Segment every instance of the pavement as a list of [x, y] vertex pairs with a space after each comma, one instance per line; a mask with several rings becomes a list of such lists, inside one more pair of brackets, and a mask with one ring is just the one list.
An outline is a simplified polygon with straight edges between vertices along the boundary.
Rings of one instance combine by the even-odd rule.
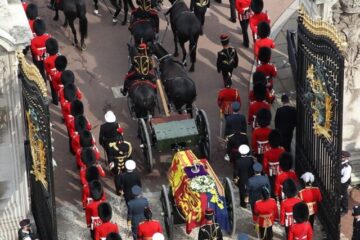
[[[171, 159], [171, 152], [154, 155], [156, 163], [154, 171], [148, 175], [144, 169], [143, 159], [139, 146], [140, 142], [137, 138], [137, 123], [130, 118], [125, 97], [121, 97], [118, 93], [128, 68], [127, 49], [126, 45], [130, 38], [127, 28], [118, 24], [113, 26], [107, 6], [111, 4], [106, 0], [100, 2], [100, 16], [92, 15], [93, 7], [90, 1], [87, 2], [87, 16], [89, 23], [89, 34], [86, 51], [82, 52], [71, 46], [71, 33], [69, 29], [65, 30], [61, 27], [61, 23], [52, 21], [53, 12], [46, 8], [46, 2], [38, 0], [32, 0], [39, 5], [39, 15], [46, 21], [48, 31], [58, 40], [61, 53], [67, 57], [69, 62], [68, 68], [75, 72], [77, 85], [84, 94], [84, 102], [86, 115], [93, 126], [93, 134], [97, 140], [100, 126], [104, 121], [103, 116], [107, 109], [113, 110], [125, 131], [125, 138], [133, 144], [134, 152], [133, 157], [137, 161], [138, 169], [142, 174], [142, 179], [144, 195], [148, 198], [154, 213], [154, 218], [162, 221], [162, 210], [159, 201], [161, 184], [167, 185], [166, 173], [170, 164], [160, 162], [161, 159]], [[253, 59], [252, 46], [248, 49], [242, 48], [242, 40], [239, 23], [233, 24], [228, 20], [229, 12], [229, 3], [219, 4], [213, 1], [211, 7], [207, 12], [204, 33], [199, 40], [195, 73], [190, 73], [190, 77], [195, 80], [198, 94], [195, 104], [197, 107], [205, 109], [211, 126], [212, 148], [212, 165], [220, 179], [232, 175], [231, 165], [223, 161], [225, 149], [218, 137], [220, 122], [219, 113], [216, 103], [217, 94], [222, 85], [221, 75], [216, 72], [216, 56], [221, 47], [218, 36], [223, 32], [229, 32], [232, 45], [236, 47], [239, 54], [239, 66], [234, 72], [234, 86], [239, 89], [242, 102], [242, 112], [247, 115], [249, 82], [253, 66]], [[84, 212], [81, 206], [81, 184], [79, 180], [78, 170], [75, 165], [74, 158], [69, 152], [66, 128], [61, 122], [59, 107], [51, 106], [51, 120], [53, 124], [54, 151], [53, 155], [58, 166], [55, 170], [55, 184], [59, 240], [73, 239], [77, 240], [90, 239], [89, 232], [86, 228]], [[273, 54], [273, 59], [279, 71], [274, 87], [278, 97], [284, 92], [290, 93], [291, 100], [295, 100], [294, 86], [289, 65], [287, 61], [287, 54], [285, 34], [287, 28], [296, 29], [296, 17], [294, 13], [298, 5], [291, 0], [265, 1], [265, 7], [272, 20], [272, 31], [277, 47]], [[103, 179], [108, 200], [113, 207], [114, 212], [112, 220], [118, 224], [123, 239], [128, 239], [126, 227], [126, 207], [124, 201], [114, 194], [114, 186], [112, 177], [108, 176]], [[238, 191], [235, 192], [236, 200], [237, 233], [243, 232], [248, 234], [251, 239], [257, 239], [256, 234], [252, 227], [250, 210], [239, 207]], [[185, 234], [185, 226], [175, 226], [175, 239], [196, 239], [197, 233], [196, 229], [189, 235]], [[169, 27], [164, 40], [164, 46], [169, 52], [173, 52], [172, 32]], [[277, 224], [274, 228], [274, 239], [284, 239], [284, 229]], [[161, 12], [160, 37], [166, 32], [166, 22]], [[320, 225], [316, 225], [314, 239], [321, 239]], [[164, 1], [163, 12], [170, 6], [170, 2]], [[60, 21], [65, 19], [60, 12]], [[280, 104], [275, 101], [274, 109]], [[229, 236], [223, 239], [236, 239]]]

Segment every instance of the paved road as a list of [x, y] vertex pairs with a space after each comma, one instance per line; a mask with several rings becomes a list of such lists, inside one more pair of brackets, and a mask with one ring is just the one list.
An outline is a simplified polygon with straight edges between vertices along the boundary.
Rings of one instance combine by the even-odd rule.
[[[129, 114], [125, 98], [115, 98], [112, 89], [122, 85], [124, 77], [128, 70], [127, 49], [126, 44], [129, 40], [129, 33], [126, 27], [112, 24], [110, 15], [105, 5], [101, 1], [100, 8], [101, 17], [92, 14], [93, 7], [90, 0], [87, 5], [89, 26], [89, 36], [86, 42], [88, 47], [85, 52], [81, 52], [71, 46], [71, 35], [69, 29], [65, 32], [60, 23], [52, 21], [52, 13], [45, 6], [45, 2], [35, 1], [40, 7], [40, 16], [46, 20], [49, 32], [60, 42], [61, 53], [68, 57], [69, 63], [69, 68], [75, 72], [77, 85], [85, 95], [86, 115], [94, 127], [93, 132], [97, 138], [99, 130], [99, 126], [103, 121], [104, 109], [111, 108], [115, 113], [125, 130], [125, 137], [133, 144], [135, 152], [134, 157], [138, 164], [139, 170], [143, 172], [143, 182], [145, 195], [149, 198], [156, 215], [159, 219], [161, 211], [158, 199], [161, 184], [167, 184], [166, 174], [169, 164], [159, 163], [159, 156], [154, 156], [157, 162], [154, 173], [148, 174], [143, 170], [142, 157], [138, 148], [139, 142], [136, 136], [137, 124], [129, 118]], [[218, 37], [221, 32], [228, 32], [231, 37], [231, 43], [236, 46], [240, 57], [240, 65], [234, 72], [234, 85], [239, 89], [243, 104], [242, 111], [247, 112], [247, 102], [248, 85], [253, 61], [251, 49], [240, 48], [242, 41], [239, 24], [234, 24], [228, 21], [229, 11], [229, 3], [218, 4], [213, 2], [211, 8], [207, 13], [204, 35], [199, 39], [198, 56], [195, 73], [189, 74], [196, 83], [198, 95], [196, 102], [197, 107], [205, 109], [209, 118], [212, 132], [213, 165], [217, 174], [222, 177], [231, 175], [231, 167], [223, 161], [224, 150], [217, 138], [219, 130], [219, 117], [216, 101], [217, 92], [222, 86], [221, 76], [215, 71], [216, 54], [221, 48]], [[59, 108], [52, 105], [51, 110], [52, 123], [54, 123], [53, 132], [55, 150], [54, 157], [58, 165], [55, 174], [56, 197], [60, 239], [88, 239], [89, 235], [84, 222], [84, 214], [80, 206], [81, 188], [73, 156], [69, 154], [66, 129], [61, 122]], [[115, 208], [114, 220], [119, 223], [124, 238], [126, 224], [124, 220], [126, 209], [123, 202], [114, 196], [114, 190], [112, 178], [105, 178], [105, 186], [110, 200]], [[291, 4], [292, 0], [275, 0], [270, 2], [264, 1], [273, 24], [283, 11]], [[255, 232], [251, 229], [249, 211], [238, 208], [238, 231], [245, 232], [255, 237]], [[165, 39], [164, 45], [169, 52], [173, 52], [172, 34], [169, 28]], [[163, 16], [160, 12], [161, 19], [160, 32], [161, 37], [167, 25]], [[177, 227], [178, 239], [193, 239], [181, 234], [185, 230], [181, 227]], [[283, 233], [279, 227], [275, 227], [276, 239], [280, 239]], [[170, 5], [166, 0], [164, 8]], [[195, 230], [192, 236], [197, 235]], [[61, 22], [64, 16], [61, 14]]]

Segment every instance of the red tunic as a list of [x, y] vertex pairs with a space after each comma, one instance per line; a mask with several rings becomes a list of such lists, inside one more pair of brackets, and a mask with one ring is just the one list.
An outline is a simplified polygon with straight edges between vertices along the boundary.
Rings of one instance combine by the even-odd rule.
[[251, 125], [252, 125], [254, 118], [254, 117], [259, 110], [263, 108], [270, 110], [270, 105], [265, 101], [255, 101], [250, 103], [248, 111], [248, 124]]
[[249, 25], [253, 35], [257, 34], [257, 27], [260, 22], [265, 22], [269, 24], [270, 24], [271, 21], [267, 13], [260, 12], [262, 13], [254, 14], [252, 15], [249, 20]]
[[110, 222], [105, 222], [107, 223], [102, 223], [101, 225], [96, 227], [94, 233], [94, 240], [99, 240], [106, 239], [107, 235], [112, 232], [119, 233], [119, 230], [117, 224]]
[[293, 212], [293, 206], [298, 203], [302, 200], [296, 197], [292, 197], [294, 198], [289, 198], [282, 200], [280, 207], [280, 224], [286, 227], [290, 227], [294, 223]]
[[317, 204], [322, 201], [322, 197], [320, 189], [317, 187], [307, 187], [299, 191], [299, 197], [308, 205], [309, 211], [309, 215], [311, 215], [316, 214], [318, 210], [318, 206]]
[[98, 217], [98, 206], [104, 201], [100, 200], [98, 201], [94, 201], [90, 203], [87, 205], [85, 210], [86, 220], [87, 226], [91, 228], [91, 230], [92, 230], [96, 229], [94, 228], [102, 224], [102, 220]]
[[[252, 133], [252, 150], [254, 154], [262, 154], [268, 147], [269, 149], [268, 140], [268, 136], [272, 130], [272, 129], [268, 127], [262, 128], [258, 127], [257, 129], [256, 127]], [[259, 142], [265, 142], [260, 146], [259, 147]]]
[[241, 105], [241, 101], [239, 93], [237, 89], [233, 88], [224, 88], [219, 91], [217, 100], [220, 111], [224, 114], [231, 114], [232, 112], [232, 108], [231, 104], [236, 101], [240, 103]]
[[[59, 88], [58, 92], [59, 98], [60, 103], [68, 100], [65, 99], [64, 93], [64, 89], [62, 86], [62, 88], [58, 86], [59, 87], [58, 90]], [[81, 100], [82, 98], [82, 93], [77, 86], [76, 95], [78, 100]], [[59, 81], [58, 85], [62, 84], [61, 81], [61, 79], [59, 79]]]
[[[266, 100], [265, 98], [266, 102], [269, 102], [267, 103], [272, 104], [275, 99], [275, 95], [270, 95], [272, 94], [270, 92], [268, 88], [266, 91]], [[249, 93], [249, 101], [251, 102], [255, 101], [255, 98], [253, 90], [252, 89]]]
[[238, 13], [239, 14], [243, 14], [245, 10], [249, 9], [251, 2], [251, 0], [236, 0], [235, 5], [236, 9]]
[[151, 240], [153, 235], [158, 232], [158, 233], [162, 233], [163, 232], [162, 229], [160, 222], [156, 220], [152, 220], [146, 221], [146, 220], [144, 221], [139, 223], [137, 233], [137, 238], [140, 240]]
[[52, 86], [56, 93], [59, 93], [59, 88], [60, 90], [59, 85], [61, 84], [61, 80], [62, 72], [55, 70], [55, 71], [51, 76], [50, 81]]
[[297, 224], [298, 223], [296, 223], [291, 226], [289, 231], [288, 240], [312, 240], [313, 238], [313, 230], [310, 223], [307, 221], [305, 222]]
[[65, 125], [67, 123], [67, 119], [69, 118], [71, 111], [71, 102], [70, 102], [66, 100], [67, 101], [61, 102], [60, 103], [62, 115], [65, 121]]
[[52, 55], [51, 55], [44, 59], [44, 68], [47, 75], [50, 81], [52, 80], [52, 75], [54, 75], [57, 71], [57, 69], [55, 67], [55, 61], [58, 55], [56, 54]]
[[28, 5], [28, 3], [26, 2], [22, 2], [22, 5], [25, 12], [26, 12]]
[[280, 170], [279, 167], [279, 159], [282, 153], [286, 151], [285, 150], [283, 147], [279, 147], [275, 148], [272, 148], [268, 151], [265, 152], [263, 158], [263, 168], [265, 173], [270, 176], [278, 175]]
[[33, 57], [38, 61], [42, 61], [44, 60], [44, 56], [46, 52], [45, 41], [48, 39], [52, 37], [48, 34], [46, 33], [44, 34], [39, 36], [35, 36], [31, 41], [31, 46], [30, 46]]
[[[80, 136], [78, 132], [74, 132], [74, 135], [71, 136], [71, 147], [73, 152], [76, 153], [77, 153], [78, 150], [82, 147], [80, 141]], [[92, 145], [95, 145], [95, 140], [93, 136], [92, 139]]]
[[270, 198], [266, 200], [259, 200], [255, 203], [254, 208], [254, 212], [255, 220], [259, 225], [261, 227], [266, 228], [272, 226], [276, 218], [277, 220], [278, 218], [278, 213], [276, 201], [272, 198]]
[[256, 71], [259, 71], [264, 73], [266, 77], [267, 81], [267, 87], [270, 89], [274, 88], [273, 87], [273, 78], [276, 77], [277, 73], [277, 70], [275, 65], [270, 63], [265, 63], [267, 64], [261, 64], [257, 66]]
[[[81, 156], [82, 154], [82, 148], [80, 148], [76, 153], [76, 162], [78, 167], [80, 168], [84, 166], [86, 165], [82, 162]], [[92, 146], [92, 148], [95, 152], [95, 156], [96, 160], [99, 160], [100, 158], [100, 153], [97, 147], [95, 146], [96, 145]]]
[[[83, 209], [86, 209], [87, 205], [91, 203], [92, 201], [93, 203], [93, 199], [90, 196], [90, 191], [88, 183], [87, 183], [83, 185], [82, 195], [82, 199]], [[100, 201], [105, 202], [106, 200], [106, 196], [107, 195], [103, 194], [101, 199], [100, 200]]]
[[291, 171], [283, 172], [278, 175], [277, 176], [275, 180], [274, 187], [274, 192], [277, 197], [281, 197], [282, 191], [282, 186], [284, 181], [290, 178], [290, 179], [294, 180], [296, 184], [299, 184], [299, 182], [298, 178], [293, 170], [289, 170]]
[[[66, 123], [66, 125], [69, 135], [72, 136], [76, 130], [75, 129], [75, 117], [71, 115], [68, 115]], [[92, 126], [88, 120], [86, 118], [86, 130], [90, 131], [92, 128]]]
[[254, 53], [257, 60], [258, 58], [258, 53], [260, 48], [262, 47], [275, 48], [275, 43], [272, 39], [268, 38], [262, 38], [264, 39], [260, 39], [256, 40], [255, 44], [254, 45]]
[[[86, 176], [86, 172], [87, 168], [85, 164], [84, 166], [81, 167], [80, 172], [80, 178], [82, 185], [83, 185], [87, 184]], [[100, 164], [96, 164], [96, 166], [99, 172], [99, 174], [101, 177], [105, 177], [105, 175], [106, 175], [104, 170], [103, 169]]]

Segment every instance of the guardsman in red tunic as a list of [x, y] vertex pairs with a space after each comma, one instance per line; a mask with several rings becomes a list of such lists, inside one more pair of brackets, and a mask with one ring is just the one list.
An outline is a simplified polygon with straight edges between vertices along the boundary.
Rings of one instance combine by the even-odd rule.
[[266, 87], [265, 85], [261, 83], [258, 83], [253, 86], [254, 95], [255, 97], [255, 101], [250, 102], [249, 108], [248, 111], [248, 123], [253, 129], [256, 127], [257, 123], [256, 116], [257, 112], [261, 109], [266, 109], [270, 110], [270, 104], [268, 104], [265, 100], [266, 91]]
[[[75, 98], [72, 102], [68, 101], [65, 101], [64, 104], [61, 104], [62, 109], [61, 109], [63, 113], [65, 125], [67, 126], [71, 120], [72, 121], [76, 116], [83, 115], [84, 113], [84, 108], [83, 103], [79, 100]], [[70, 144], [71, 142], [71, 138], [70, 140], [69, 138]], [[69, 135], [69, 130], [68, 133]], [[70, 134], [69, 137], [70, 138]]]
[[[87, 205], [93, 201], [94, 201], [91, 196], [90, 193], [90, 183], [94, 181], [98, 181], [100, 176], [100, 174], [97, 167], [89, 167], [86, 171], [86, 176], [85, 174], [86, 181], [83, 185], [82, 195], [82, 199], [83, 209], [85, 210]], [[106, 201], [106, 196], [104, 193], [101, 197], [101, 199], [102, 201]]]
[[59, 89], [60, 89], [59, 85], [61, 85], [61, 78], [62, 74], [65, 69], [67, 65], [67, 60], [65, 56], [61, 55], [59, 56], [57, 56], [54, 63], [55, 63], [55, 72], [52, 73], [49, 77], [51, 90], [52, 100], [53, 104], [58, 105], [59, 98], [58, 93], [59, 95]]
[[[71, 99], [77, 99], [81, 100], [82, 98], [82, 93], [78, 87], [74, 84], [72, 83], [68, 83], [70, 84], [65, 85], [63, 89], [61, 91], [60, 87], [58, 93], [60, 103], [62, 103], [66, 101], [70, 101], [71, 103]], [[66, 88], [68, 92], [67, 93], [65, 92]]]
[[99, 163], [97, 163], [95, 152], [90, 148], [85, 148], [85, 150], [82, 154], [86, 156], [83, 159], [84, 167], [83, 165], [80, 169], [80, 178], [81, 182], [83, 185], [87, 183], [86, 177], [87, 169], [90, 168], [97, 168], [98, 172], [101, 177], [105, 177], [105, 172], [102, 167]]
[[302, 202], [298, 202], [300, 203], [295, 204], [293, 208], [293, 214], [295, 222], [290, 228], [288, 236], [288, 240], [312, 240], [313, 238], [313, 230], [308, 220], [309, 216], [309, 214], [308, 209], [306, 204]]
[[296, 184], [300, 184], [298, 178], [296, 174], [292, 168], [293, 162], [293, 158], [291, 154], [286, 152], [285, 152], [281, 154], [279, 161], [280, 165], [281, 173], [276, 176], [275, 183], [275, 189], [274, 191], [277, 198], [278, 198], [280, 202], [283, 197], [282, 196], [282, 190], [283, 186], [282, 186], [284, 181], [290, 178], [290, 179], [294, 180]]
[[145, 207], [144, 212], [145, 220], [139, 223], [138, 228], [137, 235], [137, 239], [140, 240], [152, 240], [153, 235], [156, 233], [162, 233], [163, 231], [160, 222], [156, 220], [152, 220], [152, 212], [150, 208], [149, 207]]
[[56, 39], [54, 38], [49, 38], [45, 43], [47, 56], [46, 57], [44, 61], [44, 65], [45, 71], [49, 80], [51, 80], [51, 76], [56, 72], [55, 64], [55, 60], [60, 54], [59, 55], [58, 43]]
[[254, 44], [257, 38], [258, 24], [261, 22], [265, 22], [269, 24], [270, 24], [270, 19], [267, 13], [262, 12], [263, 10], [264, 4], [263, 0], [252, 0], [251, 5], [251, 9], [253, 13], [249, 20], [250, 28], [251, 29], [254, 42]]
[[71, 148], [71, 152], [75, 155], [76, 153], [80, 148], [91, 147], [95, 145], [95, 140], [90, 131], [84, 130], [83, 131], [72, 136]]
[[270, 197], [270, 192], [268, 188], [266, 187], [262, 187], [261, 191], [262, 195], [262, 199], [257, 201], [254, 206], [254, 215], [256, 220], [256, 224], [259, 228], [259, 235], [260, 239], [265, 240], [272, 240], [273, 236], [273, 232], [272, 227], [274, 223], [275, 220], [278, 219], [278, 212], [277, 205], [275, 199], [271, 198]]
[[38, 17], [38, 9], [36, 5], [32, 3], [30, 3], [29, 5], [28, 3], [26, 10], [25, 10], [27, 18], [28, 18], [29, 25], [33, 34], [33, 36], [37, 36], [36, 35], [34, 31], [34, 22]]
[[117, 225], [117, 224], [110, 222], [110, 221], [112, 217], [112, 209], [110, 204], [106, 202], [102, 202], [98, 207], [98, 212], [100, 220], [101, 218], [102, 224], [94, 228], [94, 240], [101, 240], [106, 238], [108, 234], [113, 232], [118, 233], [119, 233], [119, 229]]
[[36, 36], [31, 40], [31, 44], [30, 47], [34, 64], [35, 64], [44, 79], [44, 80], [46, 84], [46, 78], [44, 68], [44, 61], [46, 50], [45, 41], [50, 38], [52, 37], [48, 34], [44, 32], [46, 32], [46, 26], [44, 21], [40, 19], [36, 19], [34, 22], [34, 30], [36, 34]]
[[251, 10], [250, 8], [251, 0], [236, 0], [235, 5], [237, 11], [241, 29], [242, 30], [243, 38], [243, 46], [247, 48], [249, 47], [249, 38], [248, 33], [249, 19], [251, 15]]
[[[86, 158], [85, 151], [90, 151], [90, 149], [94, 152], [95, 156], [95, 160], [98, 161], [100, 158], [100, 153], [96, 146], [81, 148], [77, 151], [76, 156], [76, 162], [79, 169], [85, 165], [83, 159], [85, 159]], [[87, 149], [89, 150], [86, 150]]]
[[258, 25], [258, 35], [259, 39], [256, 40], [254, 46], [254, 54], [257, 61], [260, 48], [265, 47], [271, 48], [275, 48], [275, 42], [271, 39], [269, 37], [271, 29], [269, 24], [265, 22], [260, 22]]
[[269, 127], [271, 120], [271, 112], [268, 110], [263, 108], [258, 111], [256, 116], [256, 120], [258, 125], [258, 127], [256, 127], [252, 133], [251, 143], [253, 155], [255, 156], [260, 164], [262, 164], [263, 160], [263, 153], [270, 149], [269, 144], [268, 137], [270, 133], [273, 130]]
[[58, 96], [60, 92], [63, 92], [65, 86], [69, 84], [74, 84], [75, 82], [75, 77], [74, 73], [70, 70], [64, 70], [61, 75], [60, 79], [60, 83], [58, 87], [59, 87], [58, 94]]
[[218, 94], [217, 101], [220, 111], [221, 116], [225, 116], [232, 114], [232, 103], [234, 102], [238, 102], [240, 105], [241, 107], [241, 101], [240, 97], [239, 92], [236, 88], [232, 88], [231, 85], [231, 79], [230, 81], [226, 81], [225, 86], [225, 88], [221, 89]]
[[299, 196], [307, 205], [309, 209], [309, 220], [312, 227], [313, 227], [314, 222], [314, 218], [318, 210], [318, 205], [322, 200], [322, 195], [320, 189], [317, 187], [312, 186], [315, 179], [314, 175], [309, 172], [305, 172], [301, 177], [305, 185], [305, 188], [299, 191]]
[[270, 92], [273, 88], [273, 78], [276, 77], [277, 73], [277, 70], [275, 65], [271, 63], [270, 64], [271, 54], [271, 48], [265, 47], [261, 47], [259, 50], [259, 58], [260, 64], [257, 66], [256, 71], [259, 71], [264, 73], [266, 77], [266, 85], [269, 91], [270, 89]]
[[103, 202], [102, 199], [104, 194], [102, 185], [99, 180], [95, 180], [91, 182], [90, 183], [90, 192], [91, 200], [88, 204], [85, 209], [86, 222], [87, 226], [90, 230], [92, 238], [94, 237], [94, 229], [98, 226], [102, 224], [102, 220], [99, 217], [98, 210], [98, 206]]
[[281, 146], [280, 145], [282, 140], [280, 132], [276, 129], [275, 129], [270, 132], [270, 133], [268, 137], [269, 142], [270, 150], [266, 151], [263, 156], [263, 167], [264, 171], [269, 177], [270, 182], [271, 186], [271, 196], [275, 198], [274, 191], [274, 184], [276, 176], [280, 173], [279, 160], [279, 159], [281, 155], [286, 150]]
[[293, 213], [293, 206], [298, 203], [303, 201], [296, 196], [298, 195], [297, 186], [295, 182], [291, 179], [287, 179], [283, 184], [283, 191], [286, 197], [281, 203], [280, 208], [280, 224], [285, 227], [286, 236], [286, 240], [288, 237], [288, 233], [291, 226], [294, 222]]
[[[251, 102], [255, 101], [254, 86], [258, 83], [260, 83], [266, 86], [267, 80], [266, 79], [266, 75], [262, 72], [257, 71], [253, 73], [253, 77], [252, 81], [253, 85], [253, 89], [249, 92], [249, 101]], [[273, 90], [271, 93], [267, 87], [266, 87], [265, 98], [266, 102], [270, 104], [272, 104], [273, 103], [275, 99], [275, 95], [273, 94]]]
[[89, 131], [92, 129], [92, 126], [85, 116], [81, 115], [73, 116], [71, 114], [71, 117], [69, 117], [67, 122], [66, 124], [69, 135], [69, 136], [73, 136], [75, 132], [79, 132], [85, 129]]

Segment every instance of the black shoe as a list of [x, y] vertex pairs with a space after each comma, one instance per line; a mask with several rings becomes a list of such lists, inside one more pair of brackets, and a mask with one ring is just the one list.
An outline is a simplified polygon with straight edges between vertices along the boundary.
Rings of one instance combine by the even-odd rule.
[[236, 18], [229, 18], [230, 21], [234, 23], [236, 23]]
[[249, 43], [243, 43], [243, 45], [245, 48], [249, 48]]

